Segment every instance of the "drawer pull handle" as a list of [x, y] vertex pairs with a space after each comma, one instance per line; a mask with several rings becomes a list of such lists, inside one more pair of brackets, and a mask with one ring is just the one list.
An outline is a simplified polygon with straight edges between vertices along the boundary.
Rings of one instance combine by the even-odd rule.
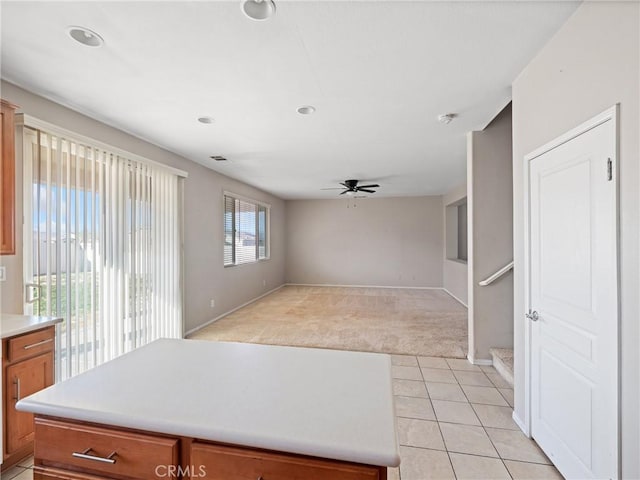
[[25, 345], [23, 348], [24, 350], [28, 350], [32, 348], [34, 348], [47, 343], [52, 342], [52, 339], [50, 338], [29, 345]]
[[16, 385], [16, 395], [13, 399], [17, 402], [21, 400], [21, 385], [20, 378], [18, 377], [16, 377], [13, 383]]
[[113, 464], [117, 463], [114, 457], [116, 456], [116, 451], [114, 451], [106, 457], [102, 457], [94, 455], [88, 454], [93, 448], [88, 448], [81, 452], [73, 452], [72, 455], [74, 457], [83, 459], [96, 461], [106, 463]]

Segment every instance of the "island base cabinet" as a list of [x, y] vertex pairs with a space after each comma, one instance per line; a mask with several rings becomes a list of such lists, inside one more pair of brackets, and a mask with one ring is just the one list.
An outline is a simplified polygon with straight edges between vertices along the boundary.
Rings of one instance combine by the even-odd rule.
[[[164, 478], [169, 467], [177, 468], [180, 453], [178, 439], [136, 433], [36, 417], [35, 424], [35, 478], [90, 478], [107, 478], [145, 480]], [[89, 473], [89, 476], [71, 476], [74, 472]]]
[[269, 452], [258, 450], [197, 442], [193, 442], [191, 448], [191, 457], [190, 462], [192, 469], [191, 479], [223, 480], [386, 480], [386, 468], [292, 455]]

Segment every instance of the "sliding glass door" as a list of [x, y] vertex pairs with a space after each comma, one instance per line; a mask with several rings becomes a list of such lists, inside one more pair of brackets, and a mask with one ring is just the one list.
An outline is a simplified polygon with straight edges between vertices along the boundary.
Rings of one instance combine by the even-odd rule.
[[132, 160], [116, 153], [41, 130], [23, 127], [24, 188], [24, 259], [26, 290], [26, 314], [63, 317], [64, 321], [57, 329], [56, 379], [63, 380], [160, 337], [182, 337], [182, 324], [180, 250], [180, 209], [179, 198], [180, 180], [175, 174], [154, 165]]

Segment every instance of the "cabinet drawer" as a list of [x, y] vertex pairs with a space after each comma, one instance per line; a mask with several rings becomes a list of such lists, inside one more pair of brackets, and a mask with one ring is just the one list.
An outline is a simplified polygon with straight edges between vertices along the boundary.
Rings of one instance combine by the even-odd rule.
[[161, 466], [177, 465], [179, 452], [177, 439], [167, 438], [121, 431], [113, 429], [95, 427], [40, 418], [35, 419], [35, 457], [37, 462], [47, 466], [83, 471], [89, 473], [121, 476], [125, 478], [146, 480], [160, 478], [165, 474], [168, 468], [160, 468], [156, 475], [156, 467]]
[[91, 475], [84, 473], [70, 471], [51, 468], [44, 468], [35, 466], [33, 470], [33, 480], [111, 480], [106, 477]]
[[49, 327], [44, 329], [11, 338], [8, 341], [8, 361], [13, 362], [52, 350], [54, 346], [54, 339], [55, 327]]
[[191, 449], [191, 465], [195, 473], [208, 480], [254, 480], [260, 478], [267, 480], [384, 480], [386, 476], [384, 468], [354, 464], [329, 460], [324, 460], [300, 456], [266, 452], [257, 450], [194, 442]]

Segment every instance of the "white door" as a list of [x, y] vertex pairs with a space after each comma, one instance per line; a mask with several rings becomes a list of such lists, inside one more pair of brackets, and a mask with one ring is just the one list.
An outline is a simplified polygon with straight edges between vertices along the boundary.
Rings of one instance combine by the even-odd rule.
[[538, 156], [531, 158], [529, 164], [529, 319], [531, 323], [531, 434], [566, 478], [616, 478], [618, 474], [618, 336], [617, 247], [616, 138], [615, 114], [569, 139], [565, 137], [553, 148]]

